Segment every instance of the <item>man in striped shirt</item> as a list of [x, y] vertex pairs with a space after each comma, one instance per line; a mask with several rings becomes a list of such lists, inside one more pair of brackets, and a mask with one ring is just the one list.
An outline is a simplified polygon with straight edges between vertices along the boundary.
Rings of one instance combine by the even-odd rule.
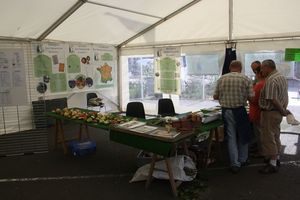
[[250, 140], [251, 132], [249, 119], [245, 107], [247, 105], [247, 101], [253, 95], [252, 86], [251, 80], [246, 76], [241, 73], [242, 69], [242, 65], [240, 61], [235, 60], [231, 62], [229, 69], [230, 69], [230, 73], [221, 76], [217, 83], [214, 95], [214, 99], [218, 100], [222, 108], [222, 115], [224, 123], [224, 127], [226, 134], [230, 164], [230, 169], [232, 173], [237, 173], [243, 165], [247, 164], [248, 156], [248, 144]]
[[288, 87], [286, 78], [276, 70], [276, 66], [274, 61], [270, 59], [262, 61], [261, 72], [267, 77], [266, 80], [265, 85], [262, 90], [259, 101], [259, 105], [262, 111], [261, 114], [261, 133], [262, 152], [266, 159], [270, 162], [260, 170], [258, 171], [264, 174], [268, 174], [277, 172], [280, 164], [279, 159], [280, 150], [281, 146], [280, 139], [280, 124], [284, 115], [285, 116], [290, 112], [287, 110], [288, 100]]

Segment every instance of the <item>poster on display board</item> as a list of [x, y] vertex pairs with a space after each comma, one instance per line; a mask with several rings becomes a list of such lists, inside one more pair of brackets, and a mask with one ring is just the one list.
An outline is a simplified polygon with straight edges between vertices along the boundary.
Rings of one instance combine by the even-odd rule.
[[22, 49], [0, 49], [0, 106], [27, 105], [27, 98], [26, 79], [24, 61], [24, 53]]
[[98, 88], [102, 88], [113, 87], [114, 83], [114, 75], [116, 71], [116, 66], [115, 57], [116, 57], [115, 53], [115, 49], [111, 46], [97, 45], [93, 45], [94, 61], [95, 67], [96, 65], [96, 70], [94, 78], [95, 82], [95, 87]]
[[164, 48], [156, 49], [155, 52], [156, 57], [155, 60], [155, 93], [160, 93], [173, 94], [180, 95], [181, 91], [180, 84], [180, 77], [181, 65], [180, 61], [181, 57], [181, 48], [179, 47], [166, 47]]
[[34, 43], [32, 46], [34, 54], [33, 62], [34, 64], [34, 75], [38, 80], [37, 87], [37, 91], [42, 94], [48, 92], [54, 93], [59, 92], [63, 92], [67, 91], [66, 73], [65, 54], [65, 44], [59, 43]]
[[48, 43], [33, 43], [32, 46], [33, 51], [34, 75], [36, 79], [36, 91], [42, 94], [47, 93], [86, 91], [92, 89], [105, 88], [114, 87], [114, 79], [116, 71], [116, 54], [114, 46], [102, 45], [97, 45], [78, 43], [58, 43], [50, 42]]
[[69, 44], [67, 59], [68, 79], [68, 90], [75, 91], [85, 90], [87, 89], [94, 88], [94, 79], [93, 79], [95, 71], [93, 63], [93, 60], [92, 45], [88, 44]]

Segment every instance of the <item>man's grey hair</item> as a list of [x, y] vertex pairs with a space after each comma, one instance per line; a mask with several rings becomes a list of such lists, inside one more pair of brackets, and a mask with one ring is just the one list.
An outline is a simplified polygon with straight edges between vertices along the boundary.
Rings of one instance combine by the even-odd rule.
[[276, 69], [276, 65], [274, 61], [271, 59], [267, 59], [263, 61], [262, 64], [263, 65], [267, 66], [273, 69]]
[[230, 63], [230, 67], [235, 67], [236, 68], [237, 67], [242, 68], [242, 64], [241, 61], [235, 60], [234, 60]]

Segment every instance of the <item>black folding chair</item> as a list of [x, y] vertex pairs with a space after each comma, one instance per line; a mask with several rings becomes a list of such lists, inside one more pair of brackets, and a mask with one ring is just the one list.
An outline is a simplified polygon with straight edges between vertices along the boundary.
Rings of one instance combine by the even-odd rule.
[[126, 116], [134, 117], [138, 118], [142, 118], [145, 119], [145, 113], [143, 104], [140, 102], [129, 102], [127, 105], [126, 112]]
[[163, 99], [159, 99], [158, 104], [158, 115], [161, 115], [162, 117], [169, 116], [174, 116], [176, 115], [172, 99], [166, 98], [161, 98]]

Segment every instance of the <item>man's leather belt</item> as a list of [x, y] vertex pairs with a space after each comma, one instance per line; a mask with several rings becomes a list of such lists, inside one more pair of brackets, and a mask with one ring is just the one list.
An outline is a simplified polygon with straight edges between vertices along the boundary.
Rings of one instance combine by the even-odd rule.
[[276, 109], [271, 109], [269, 110], [265, 109], [261, 109], [261, 111], [279, 111]]

